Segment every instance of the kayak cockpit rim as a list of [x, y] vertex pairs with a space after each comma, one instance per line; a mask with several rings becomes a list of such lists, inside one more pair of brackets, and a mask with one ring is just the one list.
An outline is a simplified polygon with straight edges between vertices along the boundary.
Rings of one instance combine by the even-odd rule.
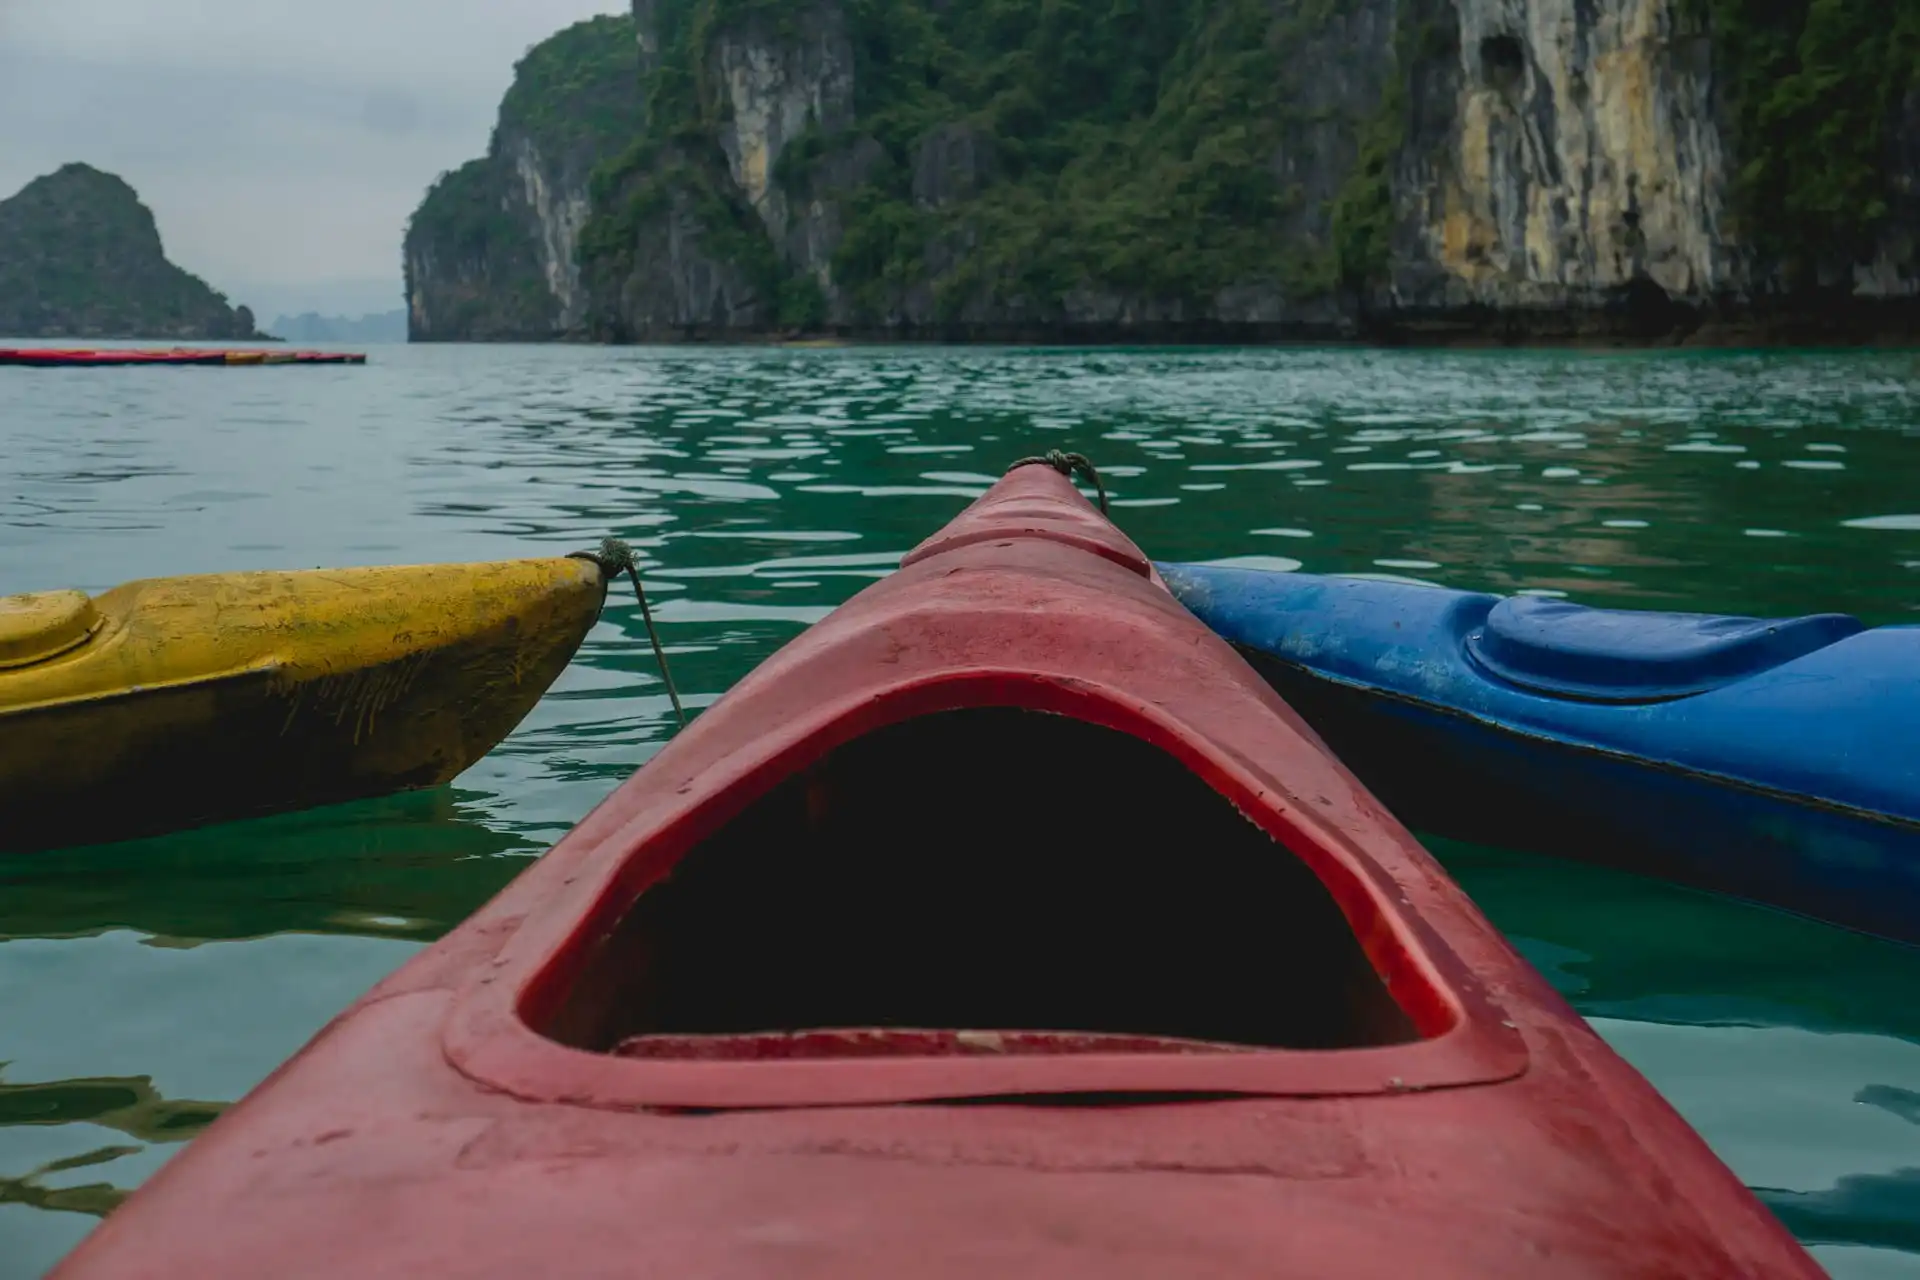
[[[977, 669], [922, 677], [821, 709], [682, 781], [613, 831], [588, 824], [546, 858], [560, 879], [539, 907], [515, 922], [487, 970], [460, 990], [446, 1024], [444, 1052], [464, 1075], [518, 1097], [609, 1108], [768, 1108], [1074, 1096], [1359, 1095], [1494, 1083], [1524, 1073], [1528, 1053], [1512, 1021], [1437, 933], [1408, 909], [1393, 878], [1310, 807], [1273, 791], [1239, 760], [1159, 707], [1095, 682]], [[918, 993], [870, 1004], [810, 998], [798, 980], [785, 982], [792, 1008], [742, 998], [745, 982], [699, 988], [701, 1015], [690, 1021], [672, 993], [644, 992], [659, 1018], [608, 1015], [609, 1002], [634, 999], [636, 973], [661, 955], [684, 976], [729, 960], [721, 942], [699, 945], [700, 925], [728, 928], [725, 915], [688, 905], [740, 889], [699, 883], [698, 866], [760, 848], [833, 811], [835, 795], [820, 796], [814, 775], [862, 748], [874, 778], [903, 779], [900, 732], [971, 717], [973, 732], [1007, 732], [981, 715], [1055, 721], [1068, 738], [1036, 730], [1035, 759], [1057, 761], [1073, 734], [1107, 734], [1122, 788], [1135, 783], [1120, 758], [1151, 759], [1212, 801], [1214, 823], [1222, 812], [1266, 847], [1251, 861], [1243, 844], [1228, 853], [1247, 883], [1210, 882], [1221, 913], [1268, 905], [1284, 916], [1226, 946], [1189, 920], [1176, 940], [1242, 959], [1303, 933], [1301, 972], [1182, 970], [1159, 992], [1143, 981], [1125, 997], [1160, 1014], [1151, 1025], [1084, 1025], [1003, 982], [997, 988], [1027, 1014], [986, 1026], [926, 1020]], [[964, 796], [965, 807], [924, 814], [938, 834], [988, 815], [1010, 825], [1023, 820], [1013, 801], [1083, 818], [1096, 806], [1138, 814], [1155, 796], [1050, 791], [1044, 769], [1014, 795]], [[1015, 941], [1032, 947], [1037, 930], [994, 932], [1012, 921], [949, 917], [913, 922], [961, 957]], [[753, 917], [785, 933], [770, 944], [750, 928], [741, 939], [763, 967], [795, 958], [808, 904], [791, 902], [793, 918]], [[924, 834], [894, 824], [900, 857], [881, 857], [870, 828], [854, 871], [900, 870], [903, 884], [924, 890], [911, 848]], [[1197, 852], [1171, 850], [1132, 903], [1173, 894]], [[1225, 1007], [1267, 1009], [1280, 983], [1294, 983], [1286, 1021], [1250, 1027]], [[1203, 997], [1202, 976], [1218, 983], [1209, 1015], [1182, 1026], [1181, 997]], [[1018, 866], [1005, 892], [1016, 907], [1022, 887], [1057, 905], [1065, 872], [1047, 893]], [[930, 1007], [951, 1014], [967, 1006], [959, 984], [937, 976]], [[676, 899], [699, 925], [659, 934], [659, 921]], [[950, 891], [976, 869], [934, 862]], [[868, 905], [823, 898], [845, 924]], [[992, 753], [973, 750], [948, 760], [978, 771]], [[757, 845], [751, 833], [725, 847], [731, 827], [761, 821]], [[1077, 851], [1080, 872], [1099, 865], [1099, 847]], [[1141, 963], [1110, 944], [1100, 963]], [[1100, 991], [1097, 964], [1074, 992]], [[874, 952], [875, 969], [913, 964]], [[1189, 958], [1163, 949], [1158, 959], [1177, 968]], [[1135, 928], [1129, 936], [1146, 947], [1154, 930]], [[788, 858], [788, 889], [804, 883]], [[766, 826], [769, 803], [788, 817]], [[897, 924], [890, 940], [915, 944]], [[644, 773], [671, 765], [666, 753]]]

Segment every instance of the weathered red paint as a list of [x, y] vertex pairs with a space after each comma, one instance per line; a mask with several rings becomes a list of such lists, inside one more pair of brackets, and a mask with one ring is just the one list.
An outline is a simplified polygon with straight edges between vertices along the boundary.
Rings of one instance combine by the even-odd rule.
[[[1156, 587], [1146, 560], [1049, 470], [1020, 470], [882, 581], [762, 665], [478, 915], [367, 995], [129, 1200], [55, 1273], [66, 1280], [96, 1277], [1181, 1276], [1812, 1278], [1822, 1272], [1655, 1092], [1592, 1033], [1251, 670]], [[692, 847], [784, 778], [867, 731], [932, 711], [981, 706], [1030, 707], [1103, 723], [1167, 750], [1316, 871], [1419, 1033], [1411, 1044], [1292, 1052], [1147, 1037], [1016, 1033], [1001, 1043], [977, 1029], [823, 1029], [780, 1035], [636, 1038], [603, 1055], [564, 1047], [539, 1035], [602, 937]]]

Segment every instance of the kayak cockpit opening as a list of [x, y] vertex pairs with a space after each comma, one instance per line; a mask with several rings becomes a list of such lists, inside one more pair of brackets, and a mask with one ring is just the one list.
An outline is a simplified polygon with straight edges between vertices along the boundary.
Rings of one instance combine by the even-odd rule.
[[1239, 1049], [1335, 1049], [1407, 1043], [1421, 1039], [1316, 873], [1166, 751], [1125, 733], [1058, 715], [992, 707], [927, 715], [869, 733], [779, 785], [690, 852], [591, 951], [535, 1029], [567, 1045], [630, 1057], [700, 1059], [1235, 1051]]

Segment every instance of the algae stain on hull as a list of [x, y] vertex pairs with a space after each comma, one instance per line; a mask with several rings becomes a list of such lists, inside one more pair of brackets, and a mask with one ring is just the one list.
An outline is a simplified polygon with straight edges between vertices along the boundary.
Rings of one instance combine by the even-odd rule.
[[351, 723], [351, 741], [357, 746], [374, 732], [380, 713], [403, 702], [431, 661], [429, 653], [423, 652], [385, 666], [358, 670], [291, 685], [287, 692], [287, 710], [281, 736], [310, 731], [312, 718], [327, 720], [335, 730]]

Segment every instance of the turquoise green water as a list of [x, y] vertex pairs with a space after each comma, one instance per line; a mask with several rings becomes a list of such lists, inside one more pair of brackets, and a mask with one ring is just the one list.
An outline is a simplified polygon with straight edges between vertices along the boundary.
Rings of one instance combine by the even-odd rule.
[[[1111, 479], [1116, 519], [1155, 556], [1385, 574], [1474, 588], [1557, 591], [1594, 603], [1761, 613], [1849, 610], [1877, 623], [1920, 622], [1920, 357], [1283, 352], [769, 351], [396, 348], [360, 369], [0, 371], [0, 591], [108, 586], [137, 575], [473, 558], [573, 550], [615, 531], [641, 548], [678, 679], [694, 704], [708, 703], [799, 630], [878, 576], [1019, 456], [1057, 445], [1091, 453]], [[515, 735], [450, 789], [140, 843], [0, 862], [0, 1277], [40, 1275], [131, 1188], [361, 991], [485, 900], [662, 744], [670, 716], [630, 600], [615, 598], [573, 667]], [[1488, 912], [1842, 1277], [1920, 1275], [1920, 952], [1613, 873], [1433, 842]]]

